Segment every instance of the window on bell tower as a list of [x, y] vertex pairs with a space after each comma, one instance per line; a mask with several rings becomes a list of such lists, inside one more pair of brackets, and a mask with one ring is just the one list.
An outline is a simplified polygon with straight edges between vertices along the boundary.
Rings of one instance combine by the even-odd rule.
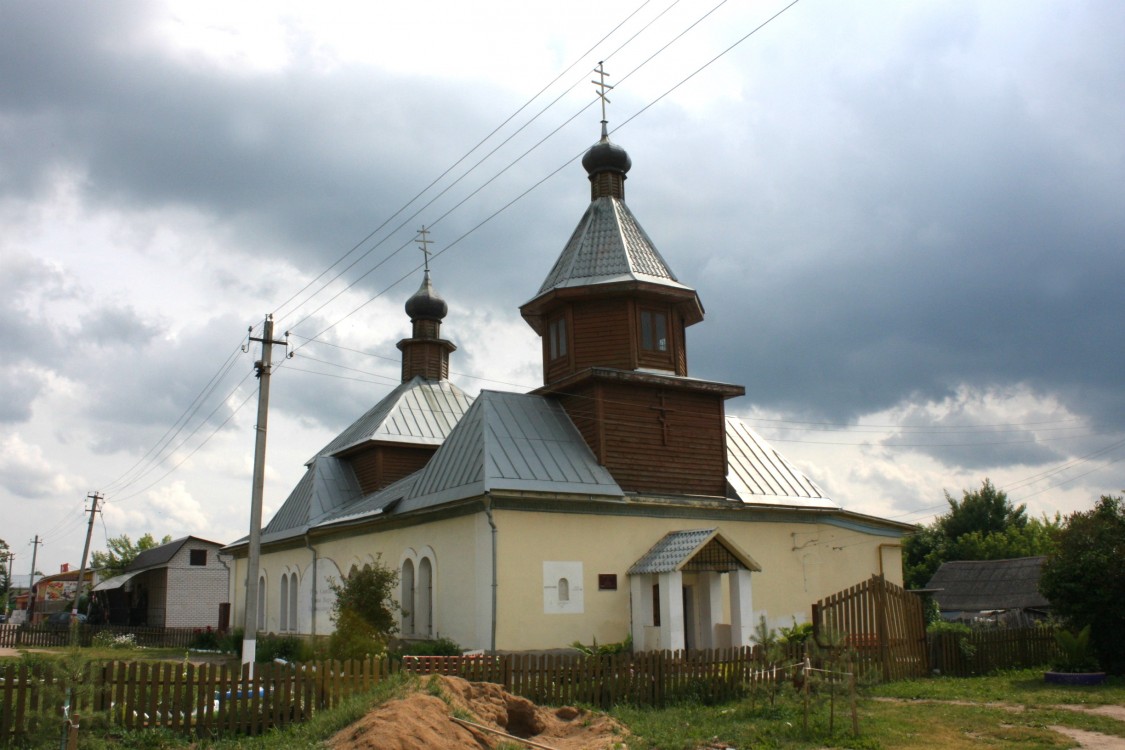
[[666, 311], [653, 309], [640, 309], [641, 335], [641, 346], [644, 351], [655, 352], [665, 352], [669, 351], [668, 338], [668, 315]]
[[568, 352], [567, 330], [566, 317], [561, 316], [549, 322], [548, 331], [548, 350], [549, 360], [553, 361], [566, 356]]

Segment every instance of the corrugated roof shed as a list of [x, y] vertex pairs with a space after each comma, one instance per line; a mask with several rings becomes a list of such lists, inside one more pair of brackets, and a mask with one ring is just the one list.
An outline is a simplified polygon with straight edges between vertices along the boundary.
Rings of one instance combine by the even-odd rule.
[[200, 543], [213, 546], [217, 548], [223, 546], [218, 543], [192, 536], [187, 536], [141, 551], [133, 561], [126, 567], [125, 571], [134, 571], [166, 564], [170, 561], [189, 540], [194, 540]]
[[979, 561], [955, 561], [943, 563], [926, 585], [926, 589], [943, 589], [933, 594], [942, 611], [959, 611], [976, 612], [988, 610], [1039, 609], [1050, 607], [1049, 601], [1037, 590], [1042, 566], [1046, 558], [1041, 556], [1001, 560]]
[[747, 503], [781, 504], [793, 506], [839, 508], [819, 486], [795, 467], [770, 444], [736, 417], [728, 416], [726, 422], [726, 439], [728, 468], [727, 481], [736, 497]]

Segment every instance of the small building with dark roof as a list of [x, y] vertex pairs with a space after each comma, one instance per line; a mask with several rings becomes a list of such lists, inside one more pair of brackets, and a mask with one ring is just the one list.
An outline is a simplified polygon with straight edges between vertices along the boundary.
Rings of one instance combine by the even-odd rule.
[[102, 581], [95, 586], [93, 591], [100, 620], [111, 624], [156, 627], [195, 628], [222, 628], [228, 626], [230, 570], [219, 556], [222, 544], [192, 536], [185, 537], [141, 551], [122, 574]]
[[1012, 559], [972, 561], [951, 561], [943, 563], [925, 586], [937, 602], [943, 619], [970, 623], [984, 621], [1015, 626], [1022, 626], [1044, 619], [1050, 612], [1050, 603], [1039, 591], [1040, 574], [1046, 558], [1042, 555]]

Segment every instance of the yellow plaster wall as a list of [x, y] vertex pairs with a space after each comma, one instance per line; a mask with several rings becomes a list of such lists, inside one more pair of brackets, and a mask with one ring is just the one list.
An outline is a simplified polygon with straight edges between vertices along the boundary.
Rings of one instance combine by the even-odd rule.
[[[317, 581], [316, 634], [326, 635], [332, 632], [331, 603], [333, 598], [327, 583], [345, 576], [351, 568], [374, 562], [381, 553], [381, 563], [398, 571], [408, 549], [419, 555], [428, 547], [434, 563], [434, 635], [446, 636], [462, 644], [476, 644], [481, 638], [480, 590], [490, 588], [479, 579], [478, 549], [482, 546], [480, 536], [490, 533], [483, 513], [407, 528], [387, 530], [376, 533], [312, 541], [317, 551]], [[280, 624], [280, 575], [298, 571], [300, 590], [299, 633], [312, 633], [310, 593], [312, 553], [305, 547], [275, 551], [267, 548], [260, 557], [260, 568], [266, 579], [266, 632], [277, 632]], [[245, 601], [244, 581], [246, 568], [246, 558], [239, 558], [235, 565], [234, 623], [241, 626]], [[483, 568], [490, 571], [491, 561], [485, 558]]]
[[[898, 548], [881, 547], [897, 540], [819, 523], [785, 523], [601, 516], [504, 510], [496, 512], [499, 556], [499, 628], [497, 638], [500, 648], [514, 650], [560, 648], [580, 639], [583, 643], [623, 641], [629, 631], [630, 596], [627, 569], [670, 530], [715, 528], [761, 565], [763, 571], [752, 575], [754, 619], [763, 612], [772, 627], [807, 621], [811, 615], [811, 603], [870, 577], [879, 570], [881, 553], [885, 572], [891, 582], [903, 583]], [[584, 614], [544, 614], [542, 561], [574, 561], [583, 562]], [[598, 573], [617, 574], [617, 591], [597, 591]]]

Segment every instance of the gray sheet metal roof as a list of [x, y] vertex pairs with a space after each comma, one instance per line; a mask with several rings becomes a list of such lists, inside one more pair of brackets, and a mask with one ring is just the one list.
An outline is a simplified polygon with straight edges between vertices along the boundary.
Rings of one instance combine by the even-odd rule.
[[418, 376], [398, 386], [321, 450], [317, 455], [334, 455], [356, 445], [373, 440], [429, 445], [440, 445], [471, 404], [473, 399], [448, 380], [432, 381]]
[[627, 575], [652, 574], [671, 572], [684, 568], [698, 552], [714, 539], [746, 568], [755, 571], [760, 571], [761, 567], [751, 558], [722, 536], [717, 529], [690, 530], [669, 532], [627, 570]]
[[304, 532], [307, 528], [353, 504], [362, 497], [361, 490], [353, 472], [345, 461], [328, 456], [320, 456], [313, 461], [281, 507], [262, 531], [264, 541]]
[[943, 563], [926, 585], [926, 589], [944, 589], [933, 594], [942, 611], [976, 611], [1005, 609], [1046, 608], [1050, 606], [1048, 601], [1037, 589], [1045, 557], [1036, 556], [1002, 560], [980, 561], [956, 561]]
[[727, 416], [726, 439], [728, 463], [727, 481], [736, 497], [746, 503], [760, 503], [793, 506], [839, 508], [810, 478], [797, 469], [764, 439], [736, 417]]
[[640, 280], [685, 289], [690, 288], [678, 282], [650, 239], [622, 200], [611, 197], [601, 197], [593, 200], [536, 296], [553, 289], [634, 280]]
[[194, 540], [200, 543], [219, 548], [221, 544], [193, 536], [186, 536], [167, 543], [141, 551], [133, 561], [126, 567], [126, 571], [140, 570], [165, 564], [190, 540]]
[[599, 465], [591, 451], [560, 405], [546, 397], [504, 392], [482, 391], [448, 438], [422, 471], [412, 492], [395, 511], [404, 512], [498, 490], [512, 490], [590, 494], [621, 497], [623, 492], [605, 468]]

